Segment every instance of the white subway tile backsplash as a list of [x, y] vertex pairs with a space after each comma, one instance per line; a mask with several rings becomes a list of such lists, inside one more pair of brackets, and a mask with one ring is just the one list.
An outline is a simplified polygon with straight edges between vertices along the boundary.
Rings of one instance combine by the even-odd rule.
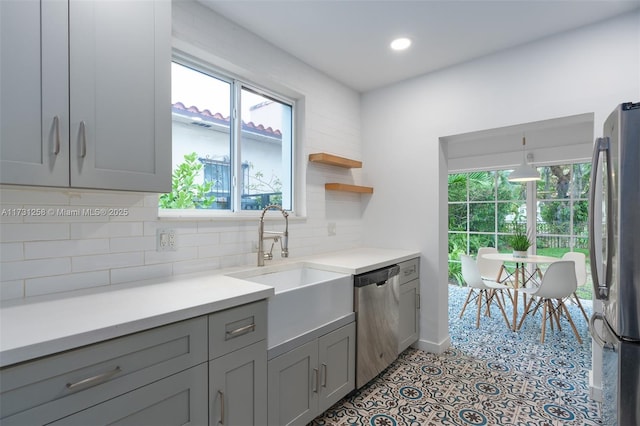
[[24, 244], [20, 242], [15, 243], [0, 243], [0, 257], [3, 262], [24, 260]]
[[68, 191], [65, 190], [33, 187], [2, 187], [0, 190], [0, 199], [3, 205], [7, 204], [30, 205], [28, 206], [45, 204], [60, 205], [69, 205], [69, 198]]
[[70, 238], [74, 239], [97, 238], [108, 238], [110, 235], [110, 223], [106, 222], [99, 223], [74, 223], [70, 224]]
[[84, 206], [112, 208], [121, 207], [140, 207], [144, 206], [144, 202], [145, 194], [129, 192], [107, 191], [89, 191], [71, 190], [70, 192], [69, 203], [72, 206]]
[[170, 263], [165, 263], [161, 264], [149, 265], [126, 268], [111, 269], [111, 283], [115, 284], [135, 281], [139, 281], [154, 278], [167, 277], [173, 275], [173, 265]]
[[0, 273], [0, 278], [3, 282], [7, 281], [55, 275], [67, 274], [71, 272], [71, 263], [70, 258], [60, 257], [60, 258], [29, 260], [14, 262], [2, 262]]
[[166, 251], [162, 252], [152, 251], [148, 251], [144, 252], [145, 265], [146, 264], [167, 263], [168, 262], [182, 261], [196, 258], [197, 251], [197, 247], [187, 247], [181, 249], [177, 251]]
[[[239, 254], [237, 255], [224, 256], [220, 258], [220, 264], [221, 268], [225, 268], [238, 266], [243, 265], [251, 265], [251, 262], [247, 260], [248, 254]], [[257, 259], [255, 253], [252, 258], [256, 263], [253, 263], [253, 266], [257, 265]]]
[[63, 240], [39, 242], [24, 242], [24, 253], [25, 259], [54, 258], [98, 254], [109, 252], [109, 240], [105, 239], [87, 239], [83, 240]]
[[0, 282], [0, 301], [15, 299], [20, 299], [25, 297], [24, 290], [24, 280], [16, 280], [14, 281], [4, 281]]
[[219, 269], [221, 268], [219, 258], [208, 258], [206, 259], [199, 259], [182, 261], [178, 261], [173, 263], [173, 272], [175, 275], [192, 273], [197, 272], [201, 272]]
[[121, 237], [144, 236], [144, 227], [142, 221], [128, 222], [110, 222], [108, 226], [109, 237]]
[[137, 266], [144, 264], [144, 252], [133, 252], [131, 253], [117, 253], [96, 255], [84, 256], [78, 256], [72, 257], [72, 268], [73, 272], [84, 272], [100, 270], [105, 270], [122, 267]]
[[109, 271], [95, 271], [97, 272], [78, 273], [30, 279], [26, 280], [25, 285], [25, 289], [26, 297], [36, 296], [46, 294], [83, 289], [88, 288], [109, 285]]
[[[197, 248], [198, 258], [204, 258], [219, 257], [227, 255], [235, 255], [245, 253], [247, 248], [246, 245], [237, 243], [229, 243], [225, 244], [201, 246]], [[266, 249], [268, 251], [270, 247], [270, 243], [266, 243]]]
[[220, 233], [213, 233], [201, 234], [193, 233], [183, 234], [181, 229], [177, 234], [177, 244], [180, 249], [184, 247], [196, 247], [204, 245], [211, 245], [220, 243]]
[[70, 232], [69, 224], [51, 223], [44, 223], [40, 224], [0, 224], [0, 242], [42, 241], [51, 240], [59, 240], [69, 238]]
[[136, 237], [126, 237], [110, 238], [110, 250], [112, 253], [127, 252], [132, 252], [154, 250], [156, 249], [156, 241], [155, 237], [147, 236], [140, 236]]

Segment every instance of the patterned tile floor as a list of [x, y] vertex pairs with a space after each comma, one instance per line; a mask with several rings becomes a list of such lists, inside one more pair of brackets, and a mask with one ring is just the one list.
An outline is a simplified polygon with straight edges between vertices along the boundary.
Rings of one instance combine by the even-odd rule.
[[[401, 354], [399, 358], [377, 378], [360, 390], [348, 396], [313, 421], [310, 425], [368, 425], [372, 426], [419, 425], [515, 425], [530, 426], [601, 425], [598, 404], [589, 399], [588, 372], [591, 367], [591, 350], [586, 321], [575, 304], [568, 304], [571, 315], [583, 340], [582, 346], [577, 341], [565, 319], [561, 323], [562, 331], [548, 329], [544, 345], [540, 343], [540, 313], [527, 318], [520, 331], [510, 332], [497, 308], [493, 310], [491, 318], [483, 316], [479, 330], [475, 329], [475, 306], [468, 308], [460, 321], [458, 315], [468, 290], [460, 287], [449, 286], [449, 318], [452, 346], [440, 356], [411, 348]], [[586, 301], [585, 308], [590, 316], [591, 303]]]

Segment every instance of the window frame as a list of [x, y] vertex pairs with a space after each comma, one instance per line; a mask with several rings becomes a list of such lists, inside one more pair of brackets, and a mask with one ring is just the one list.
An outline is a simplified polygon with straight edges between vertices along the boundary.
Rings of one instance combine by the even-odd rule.
[[297, 129], [298, 111], [298, 100], [294, 98], [272, 90], [264, 85], [256, 84], [241, 76], [218, 67], [204, 60], [179, 51], [174, 50], [171, 61], [178, 64], [192, 69], [214, 78], [230, 84], [230, 139], [231, 190], [233, 205], [228, 209], [166, 209], [158, 207], [158, 218], [193, 218], [240, 219], [244, 217], [253, 219], [261, 214], [262, 209], [254, 210], [242, 209], [242, 185], [239, 181], [244, 173], [242, 165], [241, 148], [242, 131], [241, 102], [241, 93], [243, 89], [291, 107], [290, 158], [288, 174], [290, 179], [290, 208], [286, 209], [292, 217], [297, 217], [299, 192], [304, 185], [299, 178], [296, 163], [298, 152], [298, 133]]

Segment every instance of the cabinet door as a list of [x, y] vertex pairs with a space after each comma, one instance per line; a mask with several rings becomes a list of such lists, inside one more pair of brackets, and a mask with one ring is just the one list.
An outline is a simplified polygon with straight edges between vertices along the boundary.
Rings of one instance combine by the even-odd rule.
[[207, 364], [203, 363], [197, 366], [120, 396], [50, 424], [58, 426], [67, 425], [85, 426], [90, 425], [129, 425], [133, 426], [148, 425], [160, 426], [164, 425], [171, 426], [188, 425], [199, 426], [207, 423]]
[[0, 1], [0, 151], [1, 155], [0, 172], [0, 183], [35, 185], [69, 186], [68, 161], [68, 105], [69, 101], [68, 70], [67, 2], [58, 0], [44, 0], [40, 1]]
[[171, 128], [170, 105], [171, 27], [171, 2], [163, 0], [147, 1], [96, 1], [70, 0], [69, 8], [70, 82], [70, 158], [71, 186], [78, 187], [167, 192], [171, 191]]
[[266, 342], [264, 340], [216, 359], [210, 362], [210, 378], [209, 382], [210, 408], [209, 425], [217, 425], [258, 426], [263, 425], [267, 415], [267, 353]]
[[400, 286], [400, 301], [399, 346], [399, 353], [403, 351], [412, 344], [419, 338], [419, 279], [415, 279]]
[[318, 367], [318, 345], [316, 339], [269, 361], [268, 366], [268, 422], [269, 426], [306, 425], [317, 415], [319, 374]]
[[337, 330], [320, 337], [318, 341], [319, 353], [319, 374], [320, 378], [319, 391], [319, 407], [318, 414], [326, 410], [355, 388], [355, 344], [356, 332], [355, 323], [352, 323]]

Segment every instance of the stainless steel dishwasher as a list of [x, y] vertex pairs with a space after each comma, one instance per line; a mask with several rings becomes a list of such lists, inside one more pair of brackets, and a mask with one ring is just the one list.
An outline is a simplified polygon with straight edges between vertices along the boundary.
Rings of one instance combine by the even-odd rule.
[[356, 387], [360, 388], [376, 376], [392, 363], [398, 357], [399, 300], [399, 265], [393, 265], [363, 274], [354, 276], [354, 301], [357, 318], [356, 361]]

